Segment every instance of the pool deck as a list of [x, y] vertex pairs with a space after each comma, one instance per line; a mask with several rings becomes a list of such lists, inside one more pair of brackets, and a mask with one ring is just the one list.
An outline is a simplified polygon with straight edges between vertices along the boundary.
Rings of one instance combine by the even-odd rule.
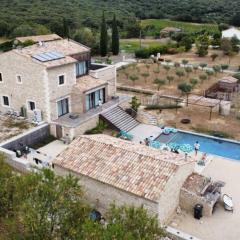
[[143, 124], [139, 124], [138, 126], [132, 129], [132, 130], [128, 132], [133, 135], [133, 139], [132, 141], [136, 143], [139, 143], [140, 141], [144, 142], [144, 139], [149, 138], [151, 136], [153, 136], [153, 139], [157, 138], [161, 133], [161, 128], [157, 127], [158, 126]]
[[234, 240], [239, 239], [240, 233], [239, 220], [240, 222], [240, 189], [239, 185], [240, 179], [240, 161], [231, 160], [222, 158], [221, 157], [213, 156], [211, 162], [203, 169], [202, 174], [215, 180], [223, 180], [226, 184], [222, 191], [223, 195], [225, 193], [229, 195], [233, 198], [234, 206], [234, 211], [233, 213], [225, 211], [222, 204], [218, 204], [214, 213], [212, 217], [204, 217], [200, 220], [193, 219], [193, 213], [187, 213], [183, 212], [180, 214], [175, 216], [170, 224], [171, 225], [180, 230], [186, 232], [195, 236], [203, 240]]

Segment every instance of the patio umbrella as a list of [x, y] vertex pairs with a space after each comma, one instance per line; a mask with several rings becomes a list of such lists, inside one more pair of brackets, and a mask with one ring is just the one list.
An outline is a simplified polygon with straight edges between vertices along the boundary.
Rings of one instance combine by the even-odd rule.
[[159, 149], [160, 148], [162, 144], [158, 141], [150, 141], [149, 146], [153, 147], [154, 148]]
[[187, 144], [183, 144], [179, 146], [181, 147], [179, 148], [182, 152], [187, 153], [189, 153], [193, 151], [194, 150], [192, 146], [193, 145]]

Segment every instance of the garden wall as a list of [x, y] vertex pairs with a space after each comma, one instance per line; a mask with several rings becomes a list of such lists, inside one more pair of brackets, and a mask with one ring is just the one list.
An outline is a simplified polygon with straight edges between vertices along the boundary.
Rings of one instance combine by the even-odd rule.
[[0, 143], [0, 147], [10, 150], [16, 150], [14, 149], [21, 150], [23, 149], [23, 146], [30, 146], [35, 144], [41, 141], [50, 135], [50, 129], [49, 124], [44, 124], [37, 127], [33, 128], [28, 131], [23, 133], [8, 140], [2, 143]]

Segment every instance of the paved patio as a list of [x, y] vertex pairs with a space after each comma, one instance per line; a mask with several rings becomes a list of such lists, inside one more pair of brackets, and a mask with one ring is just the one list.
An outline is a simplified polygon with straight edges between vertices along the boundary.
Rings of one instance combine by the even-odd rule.
[[183, 212], [179, 215], [176, 214], [172, 221], [171, 225], [180, 230], [186, 232], [204, 240], [235, 240], [239, 239], [240, 233], [239, 223], [240, 219], [240, 189], [239, 185], [240, 177], [240, 161], [236, 161], [224, 159], [219, 157], [213, 157], [212, 161], [206, 167], [201, 174], [210, 177], [214, 180], [221, 180], [226, 182], [226, 186], [222, 189], [222, 193], [225, 193], [229, 195], [233, 198], [234, 206], [234, 211], [233, 213], [225, 211], [222, 204], [218, 204], [214, 213], [212, 217], [203, 217], [200, 221], [193, 218], [193, 214]]
[[144, 142], [144, 139], [149, 138], [151, 136], [153, 136], [153, 139], [157, 138], [160, 134], [161, 133], [161, 129], [159, 127], [152, 125], [143, 124], [139, 124], [138, 126], [134, 128], [130, 131], [128, 132], [134, 136], [132, 141], [138, 143], [141, 141]]

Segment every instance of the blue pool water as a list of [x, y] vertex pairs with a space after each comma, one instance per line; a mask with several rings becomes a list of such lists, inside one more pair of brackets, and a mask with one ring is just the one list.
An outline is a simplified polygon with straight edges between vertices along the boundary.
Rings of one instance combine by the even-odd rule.
[[200, 144], [200, 150], [201, 152], [205, 152], [211, 154], [218, 155], [223, 157], [232, 159], [236, 160], [240, 160], [240, 144], [232, 142], [214, 138], [197, 135], [189, 133], [181, 132], [177, 133], [167, 137], [163, 135], [160, 135], [156, 140], [163, 143], [175, 142], [179, 144], [189, 144], [193, 145], [197, 140]]

